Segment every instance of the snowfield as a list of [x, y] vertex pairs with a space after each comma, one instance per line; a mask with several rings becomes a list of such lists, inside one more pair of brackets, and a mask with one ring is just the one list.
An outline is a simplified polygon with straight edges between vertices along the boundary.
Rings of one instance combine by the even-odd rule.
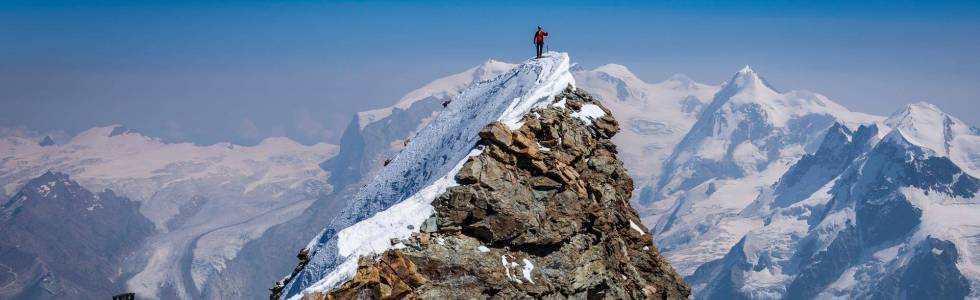
[[[66, 173], [86, 188], [93, 191], [108, 189], [141, 203], [140, 212], [156, 225], [158, 233], [150, 238], [143, 249], [136, 251], [145, 255], [136, 259], [146, 263], [129, 282], [130, 289], [143, 297], [154, 298], [165, 285], [187, 292], [201, 289], [210, 277], [224, 269], [225, 263], [235, 258], [245, 243], [257, 238], [269, 228], [297, 216], [321, 194], [330, 192], [331, 188], [326, 182], [328, 175], [317, 164], [337, 153], [336, 146], [327, 144], [305, 146], [285, 138], [269, 138], [254, 146], [242, 146], [224, 143], [207, 146], [199, 146], [187, 143], [170, 144], [129, 131], [120, 126], [92, 128], [60, 144], [43, 147], [38, 144], [42, 137], [6, 129], [0, 137], [0, 185], [6, 198], [28, 181], [49, 170]], [[183, 270], [190, 270], [190, 281], [185, 281]], [[194, 293], [184, 293], [182, 297], [193, 298]], [[194, 286], [184, 286], [185, 282], [191, 282]]]

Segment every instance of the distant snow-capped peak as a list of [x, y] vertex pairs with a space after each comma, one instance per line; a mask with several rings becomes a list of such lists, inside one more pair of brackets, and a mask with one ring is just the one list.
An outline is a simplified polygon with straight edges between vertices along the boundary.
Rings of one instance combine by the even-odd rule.
[[756, 92], [777, 93], [774, 88], [770, 85], [756, 72], [749, 66], [745, 66], [735, 74], [725, 87], [727, 87], [735, 89], [739, 91]]
[[740, 105], [745, 104], [758, 105], [765, 113], [766, 121], [777, 127], [785, 127], [790, 120], [806, 115], [815, 114], [833, 116], [853, 130], [860, 125], [880, 121], [880, 117], [853, 112], [823, 95], [803, 90], [797, 90], [786, 92], [781, 92], [775, 88], [761, 75], [750, 67], [746, 66], [734, 74], [731, 80], [725, 83], [722, 89], [717, 95], [712, 106], [719, 107], [726, 105]]
[[626, 66], [618, 64], [606, 64], [596, 68], [591, 72], [599, 72], [607, 74], [610, 76], [624, 80], [631, 81], [642, 81], [630, 70]]
[[949, 126], [953, 125], [951, 117], [942, 112], [939, 108], [931, 104], [922, 102], [907, 105], [886, 119], [885, 124], [894, 130], [893, 134], [899, 134], [906, 140], [911, 143], [928, 149], [935, 152], [938, 155], [947, 155], [949, 151], [949, 146], [948, 141], [952, 138]]
[[980, 177], [980, 138], [977, 134], [977, 130], [957, 118], [946, 113], [934, 105], [926, 102], [920, 102], [907, 105], [893, 114], [883, 123], [892, 128], [893, 134], [900, 135], [903, 140], [930, 151], [932, 155], [948, 157], [956, 164], [975, 177]]
[[489, 59], [473, 69], [472, 74], [472, 81], [475, 82], [488, 80], [493, 78], [512, 69], [516, 65], [491, 59]]

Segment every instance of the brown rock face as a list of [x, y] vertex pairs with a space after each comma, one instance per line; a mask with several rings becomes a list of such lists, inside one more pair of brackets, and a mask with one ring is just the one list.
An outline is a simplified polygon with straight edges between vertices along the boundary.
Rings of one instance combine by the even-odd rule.
[[397, 251], [389, 251], [384, 253], [378, 261], [363, 257], [358, 261], [359, 266], [355, 277], [329, 294], [324, 299], [417, 299], [413, 292], [414, 289], [425, 283], [425, 279], [419, 273], [414, 263], [405, 255]]
[[[459, 186], [452, 187], [432, 203], [437, 212], [423, 227], [429, 228], [404, 241], [392, 241], [406, 246], [387, 251], [377, 260], [363, 259], [354, 279], [318, 298], [335, 299], [578, 299], [681, 299], [689, 296], [691, 290], [658, 252], [636, 213], [629, 205], [633, 184], [616, 155], [616, 147], [609, 139], [619, 130], [618, 124], [608, 111], [584, 91], [568, 89], [555, 98], [565, 100], [565, 107], [550, 106], [535, 109], [524, 118], [522, 128], [513, 132], [500, 123], [489, 124], [481, 133], [483, 154], [472, 157], [456, 176]], [[588, 123], [571, 115], [586, 105], [597, 105], [607, 114]]]

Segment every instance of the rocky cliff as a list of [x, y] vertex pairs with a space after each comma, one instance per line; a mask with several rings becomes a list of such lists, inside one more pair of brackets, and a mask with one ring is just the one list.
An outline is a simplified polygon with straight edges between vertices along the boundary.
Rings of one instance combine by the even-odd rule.
[[126, 291], [125, 280], [131, 271], [124, 267], [124, 261], [130, 258], [147, 237], [154, 233], [154, 225], [139, 213], [139, 204], [108, 190], [97, 193], [88, 190], [62, 173], [47, 172], [27, 183], [14, 197], [0, 205], [0, 295], [0, 299], [107, 299], [112, 295]]
[[[470, 157], [455, 176], [458, 185], [450, 188], [432, 202], [435, 212], [409, 238], [390, 240], [394, 247], [375, 257], [361, 257], [354, 277], [329, 291], [300, 294], [305, 299], [502, 299], [525, 298], [560, 299], [566, 298], [665, 299], [686, 298], [691, 290], [659, 253], [629, 202], [634, 185], [616, 155], [616, 147], [609, 139], [619, 131], [618, 123], [598, 101], [584, 91], [569, 88], [557, 95], [553, 104], [532, 109], [521, 121], [519, 129], [513, 130], [499, 122], [489, 124], [480, 133], [479, 154]], [[273, 299], [279, 299], [283, 284], [273, 287]], [[303, 253], [298, 271], [303, 268]]]

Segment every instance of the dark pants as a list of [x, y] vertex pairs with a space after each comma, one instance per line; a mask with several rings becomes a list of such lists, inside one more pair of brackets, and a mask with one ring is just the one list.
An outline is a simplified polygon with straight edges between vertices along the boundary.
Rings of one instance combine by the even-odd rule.
[[537, 42], [536, 44], [535, 42], [536, 48], [536, 53], [538, 54], [535, 56], [539, 58], [542, 57], [543, 47], [544, 49], [544, 43], [542, 42]]

